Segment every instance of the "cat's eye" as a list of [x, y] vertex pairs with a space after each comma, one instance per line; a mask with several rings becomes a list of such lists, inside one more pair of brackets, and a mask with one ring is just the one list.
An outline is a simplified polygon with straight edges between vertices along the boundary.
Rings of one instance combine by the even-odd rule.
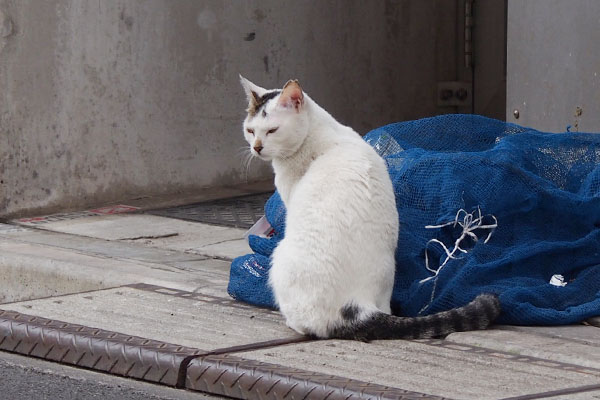
[[278, 127], [274, 128], [273, 128], [267, 131], [267, 134], [271, 134], [277, 131], [278, 129]]
[[252, 129], [248, 128], [247, 131], [249, 133], [253, 135], [254, 135], [254, 129]]

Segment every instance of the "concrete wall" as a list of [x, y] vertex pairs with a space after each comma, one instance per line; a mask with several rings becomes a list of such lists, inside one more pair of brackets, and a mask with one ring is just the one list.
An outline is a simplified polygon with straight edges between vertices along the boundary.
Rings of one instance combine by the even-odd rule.
[[307, 92], [342, 121], [363, 133], [385, 123], [455, 111], [436, 107], [437, 81], [456, 80], [456, 24], [457, 2], [444, 0], [367, 2], [359, 0], [318, 1], [238, 0], [0, 0], [0, 216], [80, 209], [135, 197], [196, 190], [270, 178], [270, 167], [255, 160], [248, 169], [244, 163], [245, 147], [240, 128], [245, 102], [237, 77], [238, 72], [266, 87], [279, 87], [289, 78], [299, 78]]
[[[596, 0], [509, 0], [508, 5], [507, 52], [507, 97], [506, 120], [546, 131], [563, 132], [571, 125], [571, 130], [585, 132], [600, 132], [600, 3]], [[517, 109], [519, 118], [514, 117]]]
[[473, 46], [474, 68], [473, 79], [475, 83], [473, 89], [473, 96], [474, 102], [473, 113], [487, 116], [487, 117], [505, 120], [506, 104], [506, 16], [507, 0], [474, 1], [474, 19]]

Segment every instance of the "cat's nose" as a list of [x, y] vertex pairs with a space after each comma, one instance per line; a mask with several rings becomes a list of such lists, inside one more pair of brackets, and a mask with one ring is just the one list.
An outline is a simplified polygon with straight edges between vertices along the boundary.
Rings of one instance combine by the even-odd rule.
[[259, 155], [261, 151], [262, 151], [263, 147], [262, 145], [256, 145], [258, 146], [254, 146], [253, 148]]

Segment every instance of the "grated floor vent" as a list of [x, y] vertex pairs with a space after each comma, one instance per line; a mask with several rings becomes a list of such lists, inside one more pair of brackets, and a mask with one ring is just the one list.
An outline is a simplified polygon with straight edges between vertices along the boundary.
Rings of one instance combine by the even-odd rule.
[[249, 229], [264, 214], [264, 205], [273, 192], [265, 193], [193, 204], [163, 209], [146, 211], [149, 214], [191, 221]]

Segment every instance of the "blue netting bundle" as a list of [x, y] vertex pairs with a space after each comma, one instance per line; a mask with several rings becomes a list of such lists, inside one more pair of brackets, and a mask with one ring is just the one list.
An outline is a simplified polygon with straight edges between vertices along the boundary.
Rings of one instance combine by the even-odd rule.
[[[600, 134], [572, 133], [550, 134], [474, 115], [447, 115], [428, 119], [392, 124], [372, 131], [364, 137], [386, 160], [395, 190], [400, 226], [396, 263], [397, 267], [392, 305], [404, 315], [425, 315], [463, 305], [482, 292], [498, 293], [503, 309], [499, 323], [530, 325], [553, 325], [575, 323], [592, 316], [600, 315]], [[276, 193], [266, 204], [265, 213], [276, 233], [271, 239], [251, 237], [250, 244], [255, 253], [235, 259], [232, 264], [229, 291], [232, 297], [252, 304], [273, 307], [272, 295], [267, 283], [270, 254], [285, 233], [285, 208]], [[565, 286], [549, 284], [554, 275], [563, 275]], [[462, 251], [456, 249], [456, 240], [464, 235], [458, 246]]]

